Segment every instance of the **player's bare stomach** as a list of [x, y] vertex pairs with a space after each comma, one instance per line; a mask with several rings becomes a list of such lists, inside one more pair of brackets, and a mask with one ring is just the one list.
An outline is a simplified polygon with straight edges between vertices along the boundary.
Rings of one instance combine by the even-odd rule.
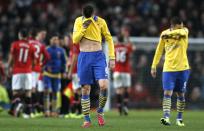
[[80, 51], [85, 52], [93, 52], [102, 50], [102, 46], [100, 42], [94, 41], [84, 38], [83, 38], [80, 43]]

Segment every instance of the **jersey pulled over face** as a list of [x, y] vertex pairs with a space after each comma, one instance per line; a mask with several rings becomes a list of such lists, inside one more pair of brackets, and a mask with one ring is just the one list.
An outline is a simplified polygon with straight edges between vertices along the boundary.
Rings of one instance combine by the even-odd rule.
[[15, 41], [12, 45], [11, 49], [11, 53], [13, 57], [13, 74], [20, 73], [30, 73], [32, 70], [32, 66], [34, 59], [34, 49], [32, 45], [27, 42], [29, 41], [23, 40], [18, 40], [20, 41]]
[[159, 43], [157, 47], [157, 48], [152, 65], [152, 68], [156, 68], [156, 67], [159, 62], [163, 52], [164, 49], [165, 53], [165, 59], [163, 71], [180, 71], [190, 69], [187, 56], [188, 40], [188, 29], [186, 28], [181, 28], [179, 29], [168, 29], [162, 32]]
[[116, 66], [114, 70], [116, 72], [129, 72], [127, 73], [131, 72], [130, 61], [129, 63], [130, 59], [129, 60], [132, 51], [132, 47], [131, 44], [123, 44], [119, 43], [115, 45], [115, 50], [116, 62]]

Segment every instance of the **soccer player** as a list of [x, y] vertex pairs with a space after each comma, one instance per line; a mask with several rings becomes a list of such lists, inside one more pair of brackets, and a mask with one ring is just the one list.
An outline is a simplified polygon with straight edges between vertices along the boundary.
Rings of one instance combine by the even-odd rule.
[[30, 116], [32, 104], [31, 106], [31, 99], [32, 79], [32, 67], [34, 60], [34, 49], [32, 45], [28, 43], [27, 39], [28, 35], [28, 33], [26, 29], [21, 29], [18, 34], [19, 40], [12, 43], [11, 51], [10, 51], [8, 63], [9, 71], [13, 73], [12, 78], [12, 84], [13, 96], [12, 100], [10, 114], [17, 116], [19, 115], [19, 111], [22, 106], [22, 101], [20, 97], [21, 90], [25, 91], [25, 100], [24, 98], [25, 105], [23, 117], [25, 118], [29, 118]]
[[[49, 57], [49, 55], [46, 49], [45, 45], [40, 42], [41, 38], [41, 30], [33, 30], [33, 32], [31, 34], [32, 37], [29, 39], [29, 43], [32, 44], [35, 50], [35, 54], [34, 52], [35, 57], [35, 61], [36, 63], [33, 68], [32, 77], [32, 97], [33, 113], [32, 112], [31, 117], [40, 116], [42, 115], [43, 107], [39, 104], [41, 103], [39, 98], [43, 99], [42, 98], [42, 92], [43, 90], [41, 85], [38, 85], [39, 81], [39, 79], [42, 69], [43, 65], [48, 61]], [[35, 111], [36, 109], [37, 111], [37, 112]], [[35, 39], [32, 39], [33, 38]]]
[[177, 97], [177, 112], [178, 112], [176, 124], [179, 126], [184, 126], [183, 117], [183, 113], [185, 106], [185, 94], [187, 83], [189, 76], [190, 72], [189, 69], [190, 69], [187, 56], [188, 40], [188, 30], [187, 28], [183, 26], [183, 22], [177, 17], [173, 17], [171, 20], [171, 27], [168, 29], [163, 31], [160, 36], [160, 40], [156, 50], [153, 62], [151, 68], [151, 74], [154, 79], [156, 76], [156, 68], [158, 64], [163, 53], [163, 50], [165, 50], [165, 60], [163, 70], [163, 74], [162, 78], [164, 94], [163, 99], [163, 118], [161, 118], [161, 124], [166, 125], [170, 125], [170, 121], [169, 119], [170, 115], [171, 103], [171, 97], [173, 93], [173, 91], [176, 93]]
[[96, 82], [97, 82], [100, 88], [99, 101], [99, 106], [97, 110], [97, 114], [98, 122], [99, 126], [103, 126], [105, 124], [104, 117], [103, 113], [104, 113], [103, 109], [106, 103], [107, 99], [108, 77], [108, 69], [105, 56], [102, 50], [102, 46], [101, 43], [102, 39], [102, 35], [104, 36], [108, 44], [109, 52], [109, 67], [114, 69], [115, 65], [115, 61], [114, 46], [111, 34], [110, 33], [105, 20], [102, 18], [98, 16], [94, 15], [94, 7], [91, 5], [85, 5], [82, 10], [82, 16], [76, 18], [74, 25], [73, 34], [73, 43], [75, 44], [79, 43], [80, 47], [80, 53], [78, 57], [78, 61], [77, 66], [78, 67], [77, 72], [80, 82], [81, 87], [82, 85], [82, 96], [81, 98], [82, 112], [84, 116], [84, 122], [82, 126], [83, 128], [87, 128], [91, 126], [90, 111], [90, 85], [95, 83]]
[[[131, 87], [131, 70], [130, 61], [131, 53], [133, 49], [131, 43], [130, 43], [128, 38], [123, 34], [121, 33], [118, 37], [118, 42], [115, 46], [116, 62], [116, 66], [114, 70], [113, 71], [113, 82], [116, 93], [116, 97], [118, 110], [121, 116], [122, 115], [128, 115], [128, 106], [129, 96], [127, 88]], [[126, 38], [129, 41], [125, 41]]]
[[59, 35], [57, 33], [53, 35], [52, 34], [50, 41], [50, 45], [47, 49], [48, 52], [50, 56], [50, 58], [46, 64], [44, 68], [44, 74], [43, 72], [44, 78], [43, 76], [44, 86], [44, 106], [45, 116], [50, 116], [50, 100], [49, 95], [50, 97], [50, 92], [51, 90], [52, 97], [52, 101], [51, 105], [52, 109], [51, 116], [55, 117], [58, 115], [57, 104], [57, 93], [60, 89], [61, 75], [65, 73], [66, 65], [66, 60], [64, 50], [63, 48], [59, 47], [59, 43], [60, 43], [59, 39]]

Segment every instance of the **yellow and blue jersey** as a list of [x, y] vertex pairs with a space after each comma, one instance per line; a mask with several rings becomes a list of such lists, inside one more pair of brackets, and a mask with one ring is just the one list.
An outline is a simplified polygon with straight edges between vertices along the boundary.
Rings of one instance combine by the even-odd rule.
[[174, 29], [175, 30], [169, 29], [165, 30], [161, 33], [159, 42], [155, 53], [152, 65], [152, 68], [156, 68], [160, 60], [163, 53], [164, 50], [165, 52], [165, 60], [163, 70], [163, 72], [169, 72], [182, 71], [190, 69], [190, 67], [188, 61], [187, 53], [188, 43], [188, 32], [189, 32], [187, 28], [183, 27], [184, 28]]
[[55, 46], [51, 46], [47, 48], [47, 50], [50, 56], [50, 60], [46, 63], [44, 70], [43, 75], [46, 76], [53, 78], [59, 78], [61, 77], [61, 73], [64, 73], [66, 68], [66, 59], [64, 49], [60, 47]]
[[[102, 36], [104, 36], [106, 41], [107, 41], [109, 50], [109, 58], [111, 59], [115, 59], [114, 48], [113, 40], [107, 25], [105, 20], [104, 19], [97, 16], [92, 17], [88, 18], [82, 16], [77, 18], [76, 19], [74, 24], [73, 35], [73, 44], [80, 43], [81, 39], [84, 38], [94, 41], [100, 42], [101, 44], [102, 40]], [[90, 20], [92, 21], [88, 28], [83, 28], [83, 23], [88, 20]]]

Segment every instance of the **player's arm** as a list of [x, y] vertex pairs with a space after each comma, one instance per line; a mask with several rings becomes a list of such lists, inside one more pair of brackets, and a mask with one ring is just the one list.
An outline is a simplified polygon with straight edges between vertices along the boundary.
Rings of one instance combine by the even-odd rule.
[[151, 69], [151, 73], [154, 78], [156, 77], [156, 69], [158, 64], [159, 64], [161, 57], [163, 53], [164, 47], [164, 42], [162, 38], [162, 36], [161, 36], [156, 50], [152, 64]]
[[45, 65], [50, 58], [50, 56], [48, 52], [49, 51], [47, 51], [45, 46], [42, 47], [43, 59], [43, 63], [42, 61], [43, 67]]
[[75, 66], [77, 62], [77, 59], [78, 55], [74, 53], [72, 56], [71, 61], [72, 65], [71, 63], [68, 73], [69, 78], [71, 78], [71, 75]]
[[115, 52], [113, 40], [107, 25], [105, 21], [106, 20], [102, 20], [102, 25], [103, 23], [102, 28], [102, 34], [105, 38], [106, 42], [107, 40], [109, 52], [108, 55], [109, 53], [109, 58], [110, 62], [109, 60], [110, 63], [109, 64], [110, 68], [114, 68], [115, 66]]
[[14, 59], [13, 56], [15, 53], [15, 44], [13, 43], [11, 47], [8, 59], [8, 70], [9, 68], [8, 73], [9, 77], [10, 76], [12, 72], [12, 68]]
[[75, 20], [73, 31], [73, 43], [75, 44], [79, 43], [85, 34], [87, 27], [89, 26], [92, 21], [89, 19], [88, 18], [85, 22], [84, 20], [82, 25], [80, 22], [80, 19], [79, 18]]

